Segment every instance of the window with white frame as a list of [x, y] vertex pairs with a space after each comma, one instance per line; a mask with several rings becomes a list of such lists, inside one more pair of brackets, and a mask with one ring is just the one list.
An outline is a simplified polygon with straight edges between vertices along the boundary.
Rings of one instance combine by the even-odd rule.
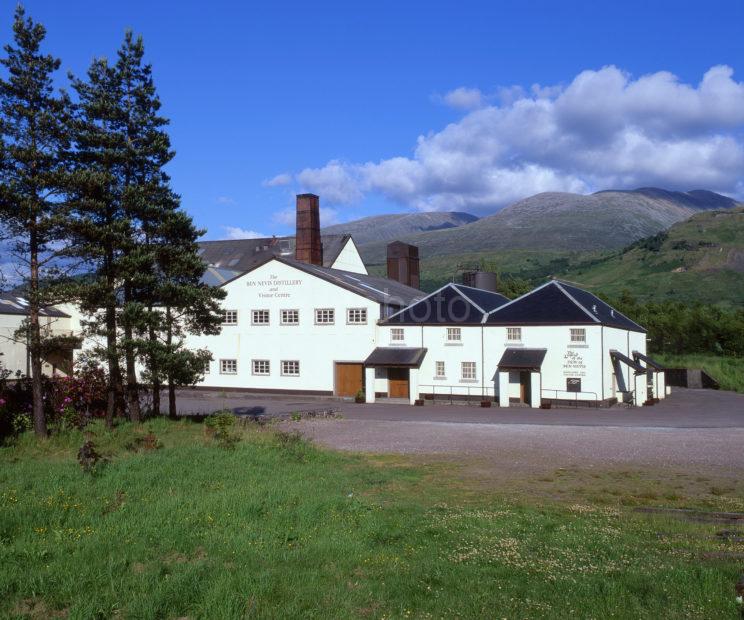
[[446, 377], [445, 368], [445, 362], [443, 361], [436, 361], [435, 366], [435, 377], [440, 378], [444, 378]]
[[205, 361], [204, 366], [204, 374], [206, 375], [210, 374], [211, 361]]
[[335, 312], [333, 308], [319, 308], [315, 310], [315, 323], [319, 325], [327, 325], [334, 324], [335, 320]]
[[220, 359], [220, 374], [237, 374], [237, 359]]
[[461, 328], [457, 327], [448, 327], [446, 336], [448, 342], [461, 342]]
[[461, 380], [477, 380], [476, 371], [476, 362], [461, 362]]
[[259, 309], [257, 310], [252, 310], [252, 325], [269, 325], [270, 319], [270, 314], [268, 309]]
[[522, 338], [522, 331], [520, 327], [507, 327], [507, 341], [512, 342], [521, 342]]
[[237, 310], [222, 310], [222, 325], [237, 325], [238, 321], [238, 314]]
[[299, 365], [300, 365], [299, 361], [295, 360], [285, 360], [281, 362], [281, 374], [284, 376], [299, 376], [300, 372]]
[[281, 318], [281, 325], [299, 325], [299, 310], [295, 309], [282, 309], [280, 314]]
[[367, 324], [367, 308], [347, 308], [347, 324]]
[[390, 333], [390, 342], [404, 342], [404, 328], [391, 328]]
[[586, 332], [585, 328], [570, 328], [570, 342], [576, 344], [582, 344], [586, 343]]
[[270, 361], [266, 360], [254, 359], [252, 362], [252, 375], [258, 375], [265, 376], [270, 374]]

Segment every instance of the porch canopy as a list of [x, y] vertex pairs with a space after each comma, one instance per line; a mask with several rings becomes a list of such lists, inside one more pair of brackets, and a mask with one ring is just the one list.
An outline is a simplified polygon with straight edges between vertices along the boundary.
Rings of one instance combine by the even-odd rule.
[[626, 386], [624, 377], [620, 365], [622, 363], [634, 370], [636, 375], [645, 374], [647, 371], [640, 363], [630, 358], [616, 350], [611, 350], [609, 352], [619, 392], [624, 393], [629, 392], [628, 386]]
[[641, 353], [637, 351], [633, 351], [632, 355], [636, 361], [640, 360], [646, 363], [647, 366], [652, 368], [657, 371], [661, 371], [665, 370], [665, 367], [646, 355]]
[[534, 348], [506, 348], [498, 365], [497, 375], [499, 371], [519, 370], [540, 371], [543, 362], [547, 351], [547, 349], [542, 348], [538, 349]]
[[364, 362], [365, 367], [374, 367], [419, 368], [427, 352], [427, 348], [393, 347], [376, 347]]

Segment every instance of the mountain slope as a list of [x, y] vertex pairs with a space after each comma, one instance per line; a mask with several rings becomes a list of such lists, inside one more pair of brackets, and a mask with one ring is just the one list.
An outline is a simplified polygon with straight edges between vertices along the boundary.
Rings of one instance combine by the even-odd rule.
[[744, 304], [744, 208], [739, 208], [699, 213], [685, 221], [675, 224], [667, 231], [639, 241], [621, 251], [601, 259], [587, 262], [556, 275], [577, 282], [591, 290], [614, 296], [626, 289], [639, 299], [670, 299], [739, 305]]
[[[538, 194], [513, 204], [495, 214], [457, 228], [399, 236], [404, 241], [418, 245], [422, 256], [519, 249], [524, 250], [583, 251], [621, 248], [636, 240], [656, 233], [702, 210], [728, 208], [738, 205], [733, 199], [703, 190], [688, 192], [674, 192], [653, 188], [644, 188], [636, 190], [604, 191], [589, 195], [552, 192]], [[360, 243], [364, 259], [377, 263], [384, 258], [384, 243]]]
[[415, 213], [391, 214], [367, 217], [354, 221], [323, 228], [323, 233], [330, 234], [351, 234], [358, 245], [373, 242], [392, 241], [402, 236], [431, 231], [455, 228], [476, 221], [477, 217], [467, 213], [457, 212], [419, 212]]

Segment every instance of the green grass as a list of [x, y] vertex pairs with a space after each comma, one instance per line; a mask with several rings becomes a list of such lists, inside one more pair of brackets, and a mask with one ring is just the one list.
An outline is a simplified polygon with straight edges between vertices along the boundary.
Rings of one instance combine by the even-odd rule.
[[670, 355], [654, 354], [654, 358], [667, 367], [680, 368], [701, 368], [719, 382], [721, 389], [744, 393], [744, 358], [726, 357], [711, 355], [696, 354], [682, 355]]
[[[704, 560], [702, 553], [742, 551], [741, 543], [724, 543], [715, 537], [717, 526], [638, 516], [626, 506], [641, 503], [744, 508], [740, 482], [708, 488], [714, 482], [702, 477], [703, 491], [667, 478], [648, 482], [648, 473], [559, 471], [548, 477], [485, 483], [467, 476], [462, 465], [430, 460], [417, 464], [403, 457], [352, 456], [317, 449], [298, 439], [266, 429], [247, 429], [235, 450], [217, 448], [196, 423], [156, 421], [137, 429], [125, 424], [112, 433], [95, 426], [93, 439], [111, 461], [94, 476], [81, 472], [74, 455], [84, 438], [81, 433], [65, 433], [40, 444], [27, 435], [0, 453], [0, 617], [141, 618], [681, 618], [736, 618], [733, 589], [741, 564], [724, 556]], [[142, 452], [125, 447], [147, 431], [155, 433], [164, 447]]]

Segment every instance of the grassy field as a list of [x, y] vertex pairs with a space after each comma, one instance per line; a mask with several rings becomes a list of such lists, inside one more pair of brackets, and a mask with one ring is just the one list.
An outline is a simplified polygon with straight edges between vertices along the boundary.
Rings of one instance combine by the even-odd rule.
[[654, 354], [654, 358], [664, 365], [671, 368], [701, 368], [718, 381], [722, 389], [744, 393], [744, 359], [740, 358], [709, 355], [668, 355]]
[[[65, 433], [40, 444], [28, 435], [0, 453], [0, 617], [69, 618], [736, 618], [738, 613], [733, 594], [744, 545], [715, 536], [724, 526], [636, 514], [632, 507], [643, 504], [744, 510], [743, 483], [736, 478], [722, 482], [696, 473], [558, 470], [549, 476], [486, 483], [457, 462], [413, 461], [400, 457], [344, 455], [314, 448], [295, 436], [265, 428], [247, 428], [235, 450], [218, 448], [198, 424], [157, 420], [137, 429], [125, 424], [112, 433], [95, 426], [93, 440], [111, 461], [94, 475], [82, 472], [74, 456], [84, 439], [81, 432]], [[162, 447], [145, 450], [154, 440], [147, 433], [156, 435]]]

